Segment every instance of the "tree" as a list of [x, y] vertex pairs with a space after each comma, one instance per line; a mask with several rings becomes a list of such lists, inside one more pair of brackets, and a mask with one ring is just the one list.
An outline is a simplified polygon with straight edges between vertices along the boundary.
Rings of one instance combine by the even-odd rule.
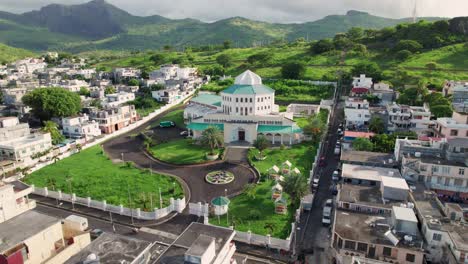
[[49, 120], [53, 117], [57, 117], [60, 118], [70, 116], [77, 113], [81, 110], [81, 100], [78, 94], [74, 93], [62, 88], [53, 87], [55, 88], [38, 88], [28, 93], [22, 98], [22, 102], [26, 105], [32, 108], [32, 113], [37, 117], [43, 121]]
[[230, 55], [226, 54], [222, 54], [216, 57], [216, 62], [221, 65], [224, 69], [228, 68], [232, 63], [232, 57]]
[[207, 145], [209, 146], [211, 151], [209, 154], [211, 155], [215, 155], [215, 149], [216, 149], [222, 146], [224, 141], [224, 137], [222, 133], [217, 127], [211, 126], [210, 126], [203, 131], [201, 137], [201, 141], [203, 145]]
[[305, 67], [304, 63], [298, 62], [290, 62], [285, 64], [284, 64], [281, 69], [281, 74], [283, 78], [288, 79], [301, 79], [303, 78], [306, 71], [306, 67]]
[[453, 113], [453, 111], [451, 105], [433, 105], [435, 106], [431, 106], [430, 109], [431, 113], [437, 118], [446, 117], [451, 117]]
[[335, 35], [335, 36], [333, 39], [333, 43], [335, 47], [335, 49], [339, 50], [343, 50], [347, 49], [353, 45], [353, 42], [345, 35], [347, 34], [339, 33]]
[[97, 99], [95, 99], [91, 101], [90, 105], [91, 107], [95, 107], [99, 109], [103, 108], [102, 107], [101, 100]]
[[372, 151], [374, 146], [373, 145], [373, 144], [369, 139], [365, 138], [356, 138], [352, 143], [353, 149], [357, 151]]
[[105, 88], [105, 92], [106, 96], [108, 94], [112, 94], [116, 93], [116, 90], [114, 86], [108, 86]]
[[321, 40], [320, 40], [311, 44], [310, 49], [311, 53], [314, 54], [320, 54], [331, 51], [335, 49], [333, 42], [331, 39], [323, 39]]
[[128, 81], [128, 85], [131, 86], [139, 86], [140, 84], [139, 80], [135, 79], [131, 79]]
[[351, 73], [354, 76], [359, 76], [360, 74], [364, 74], [370, 77], [372, 77], [375, 82], [378, 82], [382, 80], [382, 72], [380, 68], [376, 63], [372, 62], [365, 62], [357, 64], [352, 68]]
[[362, 28], [358, 27], [352, 27], [352, 28], [348, 30], [347, 34], [346, 34], [348, 38], [354, 41], [355, 41], [363, 37], [364, 35], [364, 30]]
[[85, 87], [81, 87], [79, 93], [80, 95], [88, 97], [90, 96], [90, 91], [89, 89]]
[[374, 151], [379, 152], [389, 153], [393, 151], [395, 146], [395, 137], [394, 135], [382, 134], [376, 134], [378, 135], [374, 135], [371, 139], [371, 143], [372, 141], [374, 145]]
[[264, 64], [268, 63], [268, 62], [273, 56], [274, 55], [270, 52], [259, 52], [261, 53], [254, 54], [250, 56], [246, 59], [249, 64], [253, 64], [258, 62]]
[[56, 123], [51, 121], [45, 121], [44, 124], [43, 128], [41, 130], [46, 133], [50, 133], [52, 140], [52, 142], [54, 145], [59, 144], [64, 141], [65, 138], [64, 137], [60, 132]]
[[270, 141], [263, 135], [259, 135], [255, 141], [254, 140], [253, 146], [259, 150], [260, 158], [263, 158], [263, 151], [269, 147], [270, 145]]
[[436, 70], [438, 66], [437, 63], [433, 62], [430, 62], [426, 64], [426, 68], [431, 71]]
[[385, 126], [383, 121], [380, 117], [376, 116], [375, 116], [371, 118], [369, 124], [369, 130], [375, 133], [380, 134], [384, 132], [384, 130]]
[[290, 175], [285, 177], [283, 182], [281, 182], [284, 192], [285, 192], [289, 195], [291, 199], [293, 204], [298, 204], [301, 198], [302, 197], [306, 194], [308, 187], [308, 185], [305, 179], [302, 175], [298, 174], [292, 174]]
[[395, 51], [408, 50], [411, 52], [417, 52], [422, 50], [423, 48], [423, 47], [418, 41], [412, 40], [400, 40], [395, 47]]
[[354, 45], [353, 50], [354, 51], [363, 55], [366, 55], [367, 53], [367, 46], [363, 44], [359, 44], [359, 43]]
[[172, 48], [172, 46], [168, 45], [166, 45], [163, 47], [164, 51], [170, 51]]
[[325, 128], [325, 124], [321, 118], [317, 115], [315, 115], [310, 117], [307, 124], [303, 129], [304, 134], [312, 136], [311, 137], [314, 142], [318, 142]]
[[226, 49], [230, 49], [232, 44], [233, 43], [229, 40], [227, 40], [223, 42], [223, 48]]
[[245, 189], [244, 192], [250, 200], [251, 199], [255, 199], [256, 195], [256, 191], [255, 188], [256, 188], [255, 184], [251, 183], [249, 184], [247, 184]]
[[408, 59], [412, 54], [412, 52], [408, 50], [401, 50], [396, 53], [396, 58], [401, 61], [404, 61]]
[[150, 58], [150, 59], [154, 64], [159, 65], [163, 64], [165, 61], [165, 56], [163, 54], [157, 53], [153, 55]]

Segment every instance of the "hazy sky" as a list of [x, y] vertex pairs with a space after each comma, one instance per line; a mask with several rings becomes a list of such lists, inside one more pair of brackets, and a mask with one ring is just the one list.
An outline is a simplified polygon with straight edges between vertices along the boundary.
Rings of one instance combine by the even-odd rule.
[[[413, 9], [415, 0], [107, 0], [108, 2], [133, 14], [145, 16], [156, 14], [171, 18], [194, 18], [206, 21], [212, 21], [235, 16], [242, 16], [247, 18], [273, 22], [299, 22], [316, 20], [330, 14], [343, 14], [348, 10], [358, 10], [381, 16], [398, 18], [412, 16]], [[443, 17], [468, 16], [468, 0], [418, 0], [418, 16], [439, 16]], [[51, 3], [74, 4], [87, 2], [87, 0], [0, 0], [0, 10], [20, 13], [36, 9]]]

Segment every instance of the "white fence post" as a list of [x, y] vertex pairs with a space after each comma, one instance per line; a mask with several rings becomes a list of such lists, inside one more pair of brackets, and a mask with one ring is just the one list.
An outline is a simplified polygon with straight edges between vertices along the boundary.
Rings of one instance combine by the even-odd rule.
[[248, 242], [250, 245], [252, 237], [252, 234], [251, 230], [248, 230], [247, 234], [248, 232], [247, 240], [248, 238]]
[[122, 216], [124, 209], [124, 208], [122, 204], [120, 204], [119, 207], [119, 211]]
[[138, 208], [136, 210], [136, 217], [139, 218], [141, 217], [141, 210], [142, 209]]
[[106, 199], [105, 201], [104, 199], [102, 203], [103, 203], [102, 207], [103, 206], [102, 210], [105, 211], [106, 211], [107, 205]]
[[58, 199], [61, 200], [62, 200], [62, 191], [60, 190], [58, 190]]
[[87, 197], [87, 206], [90, 207], [91, 203], [91, 197]]

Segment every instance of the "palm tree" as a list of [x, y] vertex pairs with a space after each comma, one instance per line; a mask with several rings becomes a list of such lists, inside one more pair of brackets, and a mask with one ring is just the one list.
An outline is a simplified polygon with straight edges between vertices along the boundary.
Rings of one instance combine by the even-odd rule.
[[259, 150], [260, 158], [263, 158], [263, 151], [269, 147], [270, 145], [270, 141], [263, 135], [259, 135], [255, 141], [254, 142], [253, 146]]
[[246, 191], [244, 191], [248, 198], [253, 199], [255, 199], [256, 192], [255, 188], [255, 184], [247, 184], [245, 190]]
[[287, 176], [281, 184], [284, 190], [291, 198], [293, 204], [295, 204], [300, 201], [301, 197], [302, 197], [306, 194], [308, 186], [306, 181], [304, 177], [301, 176], [303, 175], [297, 174], [292, 174], [288, 176]]
[[312, 141], [317, 142], [320, 138], [320, 137], [323, 133], [325, 126], [324, 122], [321, 120], [319, 116], [315, 115], [309, 119], [309, 120], [307, 125], [303, 129], [305, 134], [312, 136]]
[[222, 132], [217, 127], [211, 126], [202, 131], [201, 140], [202, 144], [207, 145], [210, 147], [211, 152], [208, 154], [213, 155], [215, 154], [215, 150], [223, 145], [224, 139]]
[[50, 133], [52, 139], [52, 143], [55, 145], [60, 143], [64, 140], [64, 136], [62, 135], [58, 129], [57, 124], [51, 121], [45, 121], [42, 130], [43, 132]]

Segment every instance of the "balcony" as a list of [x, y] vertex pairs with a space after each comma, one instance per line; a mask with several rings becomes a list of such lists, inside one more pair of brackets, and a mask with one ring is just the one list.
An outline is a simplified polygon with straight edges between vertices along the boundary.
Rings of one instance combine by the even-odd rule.
[[426, 187], [433, 189], [447, 190], [448, 191], [464, 193], [468, 193], [468, 187], [453, 186], [449, 186], [441, 184], [435, 183], [426, 183]]

